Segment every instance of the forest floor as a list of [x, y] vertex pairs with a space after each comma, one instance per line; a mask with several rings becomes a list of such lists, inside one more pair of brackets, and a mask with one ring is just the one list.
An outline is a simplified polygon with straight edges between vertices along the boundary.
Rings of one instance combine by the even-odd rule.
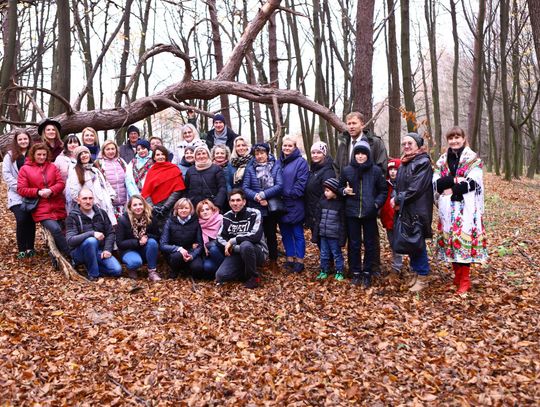
[[[5, 184], [1, 184], [0, 291], [0, 403], [4, 405], [129, 405], [353, 405], [537, 405], [540, 401], [540, 308], [539, 304], [540, 240], [540, 181], [521, 180], [509, 183], [487, 174], [486, 220], [491, 258], [487, 264], [473, 269], [473, 289], [467, 297], [459, 297], [447, 289], [452, 277], [446, 264], [432, 262], [433, 272], [429, 289], [414, 296], [401, 285], [386, 286], [384, 280], [368, 291], [332, 279], [316, 282], [318, 253], [310, 243], [306, 262], [308, 271], [299, 275], [264, 272], [263, 287], [247, 291], [240, 283], [217, 287], [212, 283], [183, 279], [158, 282], [136, 281], [140, 289], [133, 289], [133, 279], [100, 279], [97, 283], [71, 282], [51, 267], [46, 248], [40, 239], [36, 258], [17, 261], [13, 216], [5, 207]], [[383, 246], [383, 265], [389, 264], [389, 250]]]

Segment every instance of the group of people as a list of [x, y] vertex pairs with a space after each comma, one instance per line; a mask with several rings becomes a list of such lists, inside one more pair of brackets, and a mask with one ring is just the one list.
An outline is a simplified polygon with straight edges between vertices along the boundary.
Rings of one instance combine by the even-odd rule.
[[[141, 265], [146, 264], [149, 280], [159, 281], [164, 273], [157, 269], [159, 253], [163, 255], [169, 267], [168, 276], [173, 278], [184, 275], [213, 280], [219, 284], [231, 280], [240, 280], [251, 289], [261, 284], [257, 268], [267, 260], [272, 271], [278, 271], [278, 226], [286, 257], [283, 268], [290, 273], [303, 272], [306, 246], [304, 227], [310, 228], [312, 241], [320, 249], [320, 269], [316, 279], [325, 280], [333, 270], [335, 280], [345, 280], [345, 264], [342, 249], [347, 243], [348, 268], [353, 284], [370, 288], [374, 274], [381, 271], [378, 220], [379, 216], [392, 247], [414, 224], [420, 237], [411, 250], [392, 250], [392, 276], [398, 276], [403, 266], [403, 254], [408, 255], [415, 278], [410, 282], [410, 291], [417, 292], [427, 287], [430, 270], [425, 241], [432, 236], [431, 226], [434, 196], [438, 201], [439, 217], [436, 256], [452, 264], [458, 293], [470, 290], [470, 263], [485, 261], [487, 255], [485, 233], [482, 222], [483, 204], [482, 162], [469, 147], [463, 130], [455, 126], [447, 132], [448, 150], [433, 167], [423, 138], [416, 133], [408, 133], [402, 139], [402, 158], [389, 160], [382, 139], [365, 129], [362, 115], [357, 111], [346, 116], [347, 130], [341, 138], [334, 161], [325, 142], [315, 142], [310, 148], [310, 163], [304, 158], [293, 137], [284, 136], [278, 156], [274, 156], [267, 142], [251, 145], [249, 138], [237, 135], [226, 124], [222, 114], [214, 115], [213, 128], [203, 140], [193, 122], [182, 126], [176, 147], [168, 151], [158, 136], [145, 140], [136, 126], [128, 126], [126, 144], [119, 146], [111, 139], [100, 144], [97, 132], [90, 127], [83, 129], [80, 140], [75, 134], [60, 140], [61, 124], [48, 118], [37, 126], [41, 141], [36, 143], [22, 130], [16, 131], [11, 149], [5, 156], [2, 172], [8, 187], [8, 205], [16, 219], [18, 258], [34, 256], [35, 223], [39, 223], [51, 233], [60, 252], [75, 264], [85, 264], [90, 281], [102, 276], [120, 276], [124, 264], [130, 277], [137, 278]], [[394, 234], [394, 221], [401, 225]]]

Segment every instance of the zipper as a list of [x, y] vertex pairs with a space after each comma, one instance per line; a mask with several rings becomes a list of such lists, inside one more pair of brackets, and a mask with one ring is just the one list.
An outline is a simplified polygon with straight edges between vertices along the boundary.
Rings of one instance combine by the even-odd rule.
[[359, 199], [359, 218], [363, 217], [362, 216], [362, 198], [363, 180], [363, 176], [360, 180], [360, 184]]

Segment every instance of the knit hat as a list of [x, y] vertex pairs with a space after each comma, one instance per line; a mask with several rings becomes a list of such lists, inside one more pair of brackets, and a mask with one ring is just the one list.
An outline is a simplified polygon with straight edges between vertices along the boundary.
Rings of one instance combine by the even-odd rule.
[[369, 157], [370, 155], [371, 150], [368, 142], [364, 140], [361, 139], [355, 144], [354, 149], [354, 154], [361, 152], [365, 154]]
[[405, 135], [414, 139], [418, 147], [422, 147], [424, 144], [424, 140], [419, 134], [414, 132], [410, 132]]
[[401, 163], [401, 160], [397, 158], [390, 158], [388, 162], [387, 169], [389, 170], [393, 168], [397, 169], [396, 170], [400, 167]]
[[268, 143], [258, 143], [253, 146], [253, 152], [263, 150], [264, 150], [268, 155], [270, 151], [270, 147]]
[[213, 116], [213, 122], [219, 121], [225, 123], [225, 118], [222, 114], [218, 113]]
[[140, 132], [139, 128], [133, 125], [130, 125], [127, 130], [127, 133], [128, 135], [133, 132], [136, 132], [139, 136], [140, 138]]
[[150, 150], [151, 149], [149, 141], [144, 139], [139, 139], [136, 144], [138, 146], [142, 146], [148, 150]]
[[323, 183], [323, 187], [330, 189], [333, 192], [337, 194], [338, 193], [339, 183], [338, 179], [336, 178], [327, 178]]
[[90, 154], [90, 150], [85, 146], [77, 146], [73, 151], [73, 156], [76, 158], [80, 157], [79, 156], [82, 152], [86, 152]]
[[209, 157], [211, 156], [210, 151], [205, 143], [200, 145], [196, 146], [194, 150], [194, 154], [197, 154], [198, 151], [202, 150], [206, 151]]
[[57, 121], [53, 119], [49, 118], [47, 118], [40, 122], [40, 123], [38, 126], [38, 133], [40, 136], [47, 125], [54, 125], [57, 129], [59, 133], [61, 130], [61, 124]]
[[311, 148], [311, 152], [318, 151], [322, 152], [326, 157], [328, 150], [327, 144], [321, 141], [318, 141], [313, 144]]

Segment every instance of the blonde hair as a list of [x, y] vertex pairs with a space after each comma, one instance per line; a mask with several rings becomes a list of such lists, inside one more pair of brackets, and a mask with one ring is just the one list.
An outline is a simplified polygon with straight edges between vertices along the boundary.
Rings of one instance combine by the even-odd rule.
[[90, 127], [85, 127], [81, 132], [81, 138], [83, 141], [83, 145], [84, 143], [84, 133], [87, 131], [93, 134], [94, 136], [94, 146], [98, 146], [99, 144], [99, 138], [97, 132], [94, 128]]
[[240, 141], [240, 140], [245, 142], [248, 147], [248, 152], [245, 154], [248, 155], [251, 153], [251, 143], [249, 139], [244, 136], [239, 136], [235, 138], [233, 142], [233, 150], [231, 153], [231, 158], [237, 158], [239, 157], [237, 152], [236, 151], [237, 142]]
[[131, 208], [132, 203], [136, 199], [140, 200], [143, 204], [144, 210], [142, 216], [145, 218], [147, 225], [150, 225], [152, 218], [152, 208], [141, 195], [132, 195], [126, 204], [126, 212], [130, 221], [131, 225], [133, 225], [135, 216]]
[[364, 115], [361, 112], [355, 111], [348, 113], [345, 118], [345, 122], [346, 121], [352, 118], [356, 118], [360, 120], [363, 123], [365, 123]]
[[64, 145], [61, 139], [60, 131], [59, 131], [57, 127], [52, 124], [47, 124], [49, 125], [45, 126], [41, 134], [41, 138], [42, 142], [49, 146], [49, 142], [48, 142], [46, 137], [45, 136], [45, 128], [50, 125], [52, 125], [55, 131], [56, 136], [55, 141], [55, 146], [53, 147], [59, 146], [63, 146]]
[[115, 159], [119, 157], [119, 149], [117, 144], [114, 140], [110, 139], [108, 140], [106, 140], [101, 147], [100, 151], [101, 153], [101, 157], [104, 158], [105, 158], [105, 156], [104, 151], [107, 146], [111, 144], [115, 146], [116, 151], [115, 155]]
[[219, 209], [213, 202], [208, 199], [204, 199], [197, 204], [196, 209], [196, 213], [198, 217], [204, 205], [208, 205], [209, 207], [214, 213], [219, 211]]
[[194, 135], [194, 140], [200, 139], [200, 135], [198, 130], [197, 129], [193, 124], [189, 123], [183, 125], [180, 132], [180, 139], [183, 140], [185, 140], [184, 139], [183, 135], [186, 129], [186, 128], [190, 128], [192, 131]]
[[193, 215], [195, 211], [194, 206], [190, 199], [188, 198], [180, 198], [175, 204], [173, 208], [173, 214], [174, 216], [178, 216], [178, 209], [183, 206], [187, 205], [190, 209], [190, 215]]
[[285, 135], [282, 140], [282, 145], [285, 141], [289, 141], [292, 142], [296, 147], [297, 145], [297, 143], [296, 138], [290, 135]]

